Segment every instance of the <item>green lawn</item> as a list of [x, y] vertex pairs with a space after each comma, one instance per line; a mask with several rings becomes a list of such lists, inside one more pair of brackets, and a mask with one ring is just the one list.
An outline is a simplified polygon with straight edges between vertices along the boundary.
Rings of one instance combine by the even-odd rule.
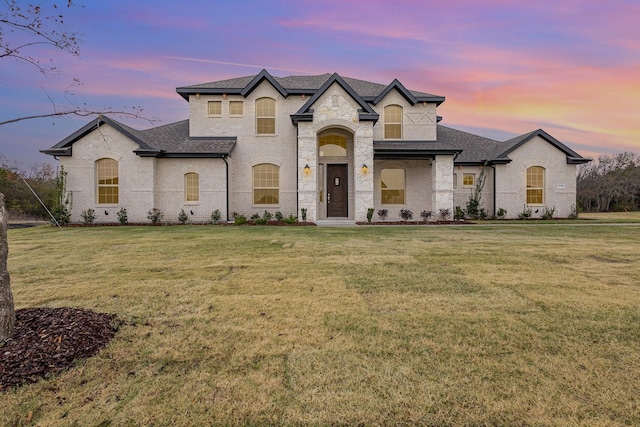
[[16, 307], [71, 306], [118, 314], [126, 323], [105, 350], [58, 376], [0, 395], [0, 425], [22, 425], [32, 411], [34, 425], [130, 425], [307, 424], [548, 425], [640, 425], [640, 224], [609, 226], [585, 223], [495, 226], [358, 227], [348, 228], [181, 226], [154, 227], [36, 228], [9, 231], [11, 279]]

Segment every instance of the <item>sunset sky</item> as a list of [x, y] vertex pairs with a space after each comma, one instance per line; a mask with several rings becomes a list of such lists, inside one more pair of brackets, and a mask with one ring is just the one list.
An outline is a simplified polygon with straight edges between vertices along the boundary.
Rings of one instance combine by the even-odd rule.
[[[176, 87], [259, 73], [263, 67], [276, 76], [329, 73], [387, 84], [397, 77], [407, 88], [447, 97], [438, 112], [443, 118], [441, 124], [501, 140], [542, 128], [583, 155], [591, 157], [625, 151], [640, 152], [640, 0], [539, 0], [535, 2], [500, 0], [461, 0], [455, 1], [407, 0], [381, 1], [327, 0], [311, 2], [301, 0], [219, 1], [112, 0], [103, 2], [79, 0], [80, 6], [59, 8], [71, 30], [82, 38], [80, 57], [45, 49], [33, 53], [48, 63], [50, 57], [59, 72], [46, 78], [28, 64], [0, 57], [0, 121], [54, 111], [51, 102], [117, 108], [141, 106], [145, 117], [156, 119], [156, 126], [187, 118], [189, 105], [174, 91]], [[41, 119], [0, 126], [0, 153], [24, 167], [54, 160], [37, 151], [51, 147], [92, 119], [67, 117], [56, 119]], [[141, 130], [151, 125], [145, 121], [113, 117]], [[76, 78], [82, 83], [65, 95]]]

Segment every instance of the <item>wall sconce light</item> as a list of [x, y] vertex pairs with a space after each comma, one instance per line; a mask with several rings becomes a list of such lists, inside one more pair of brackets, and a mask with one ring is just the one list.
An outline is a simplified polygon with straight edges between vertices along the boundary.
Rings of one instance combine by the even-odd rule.
[[107, 217], [109, 214], [107, 210], [105, 210], [104, 213]]
[[368, 170], [368, 166], [364, 163], [361, 168], [363, 174], [366, 174]]
[[305, 165], [303, 170], [305, 175], [309, 175], [311, 173], [311, 169], [309, 165], [307, 164]]

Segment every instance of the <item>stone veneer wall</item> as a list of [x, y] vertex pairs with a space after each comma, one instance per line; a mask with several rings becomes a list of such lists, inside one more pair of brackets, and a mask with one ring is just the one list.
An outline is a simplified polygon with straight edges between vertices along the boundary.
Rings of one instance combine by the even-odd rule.
[[432, 163], [432, 182], [433, 186], [432, 193], [432, 203], [434, 219], [438, 218], [441, 209], [449, 209], [450, 215], [449, 219], [453, 219], [453, 198], [454, 194], [453, 189], [453, 156], [441, 155], [437, 155]]

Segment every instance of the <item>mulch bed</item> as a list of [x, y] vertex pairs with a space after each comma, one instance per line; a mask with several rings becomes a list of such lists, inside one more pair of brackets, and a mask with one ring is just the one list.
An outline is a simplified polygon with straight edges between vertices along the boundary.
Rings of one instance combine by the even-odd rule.
[[93, 356], [113, 338], [121, 323], [113, 314], [96, 313], [90, 310], [67, 308], [30, 308], [16, 310], [15, 332], [13, 338], [0, 343], [0, 391], [4, 391], [12, 387], [27, 383], [32, 383], [51, 374], [59, 373], [73, 365], [75, 361]]

